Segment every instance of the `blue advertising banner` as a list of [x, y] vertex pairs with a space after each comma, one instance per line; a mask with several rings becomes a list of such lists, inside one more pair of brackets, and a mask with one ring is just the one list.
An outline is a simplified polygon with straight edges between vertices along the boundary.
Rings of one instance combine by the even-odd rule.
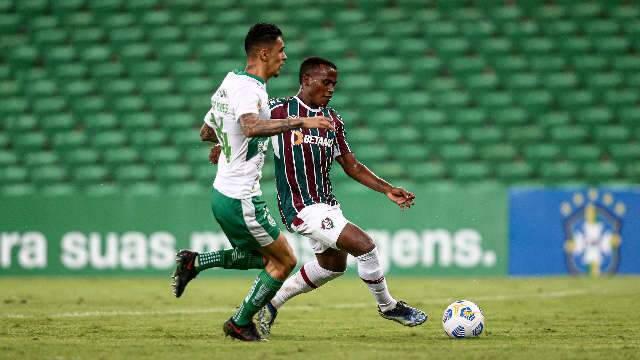
[[509, 257], [509, 274], [517, 275], [589, 274], [595, 276], [602, 274], [629, 273], [640, 274], [640, 188], [624, 189], [593, 188], [589, 189], [568, 189], [514, 188], [509, 191], [509, 238], [510, 242]]

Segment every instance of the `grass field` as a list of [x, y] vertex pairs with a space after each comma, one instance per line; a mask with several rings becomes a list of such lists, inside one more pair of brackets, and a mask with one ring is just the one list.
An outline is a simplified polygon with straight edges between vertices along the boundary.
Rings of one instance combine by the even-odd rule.
[[[250, 286], [252, 278], [221, 278], [203, 276], [193, 282], [180, 300], [170, 294], [169, 279], [146, 278], [124, 279], [102, 278], [0, 278], [0, 358], [7, 359], [267, 359], [387, 359], [496, 358], [557, 359], [580, 358], [640, 358], [640, 322], [637, 317], [640, 297], [640, 277], [624, 277], [593, 279], [574, 278], [516, 279], [490, 278], [468, 279], [415, 279], [392, 277], [389, 281], [393, 295], [425, 309], [430, 315], [430, 320], [418, 328], [406, 328], [379, 317], [366, 287], [355, 277], [343, 277], [311, 294], [305, 294], [291, 301], [281, 311], [270, 341], [250, 344], [224, 339], [220, 327]], [[452, 300], [464, 298], [477, 302], [484, 310], [487, 320], [486, 332], [477, 340], [453, 340], [446, 337], [441, 326], [442, 311]]]

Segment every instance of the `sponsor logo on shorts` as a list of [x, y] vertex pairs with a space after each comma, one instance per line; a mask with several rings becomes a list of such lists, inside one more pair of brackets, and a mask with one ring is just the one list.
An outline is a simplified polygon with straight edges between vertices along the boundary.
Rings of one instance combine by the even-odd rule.
[[321, 229], [326, 230], [328, 230], [334, 228], [334, 224], [332, 220], [328, 217], [324, 219], [321, 224]]

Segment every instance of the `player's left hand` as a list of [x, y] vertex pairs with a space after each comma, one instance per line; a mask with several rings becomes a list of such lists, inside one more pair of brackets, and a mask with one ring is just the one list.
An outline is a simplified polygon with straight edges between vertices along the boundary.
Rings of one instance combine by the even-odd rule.
[[402, 209], [407, 209], [414, 205], [415, 194], [412, 193], [402, 188], [398, 187], [392, 187], [389, 191], [385, 193], [388, 198], [395, 203]]
[[210, 150], [209, 156], [209, 160], [211, 164], [215, 165], [218, 164], [220, 153], [221, 155], [221, 147], [219, 144], [215, 144]]

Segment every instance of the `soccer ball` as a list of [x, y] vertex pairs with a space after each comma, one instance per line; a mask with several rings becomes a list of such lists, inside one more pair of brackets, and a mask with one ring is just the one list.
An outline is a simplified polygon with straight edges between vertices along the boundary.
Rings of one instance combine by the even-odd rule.
[[443, 327], [446, 334], [450, 337], [459, 339], [462, 338], [477, 337], [483, 332], [485, 325], [484, 315], [480, 307], [471, 301], [463, 300], [458, 300], [449, 305], [444, 312], [443, 317]]

